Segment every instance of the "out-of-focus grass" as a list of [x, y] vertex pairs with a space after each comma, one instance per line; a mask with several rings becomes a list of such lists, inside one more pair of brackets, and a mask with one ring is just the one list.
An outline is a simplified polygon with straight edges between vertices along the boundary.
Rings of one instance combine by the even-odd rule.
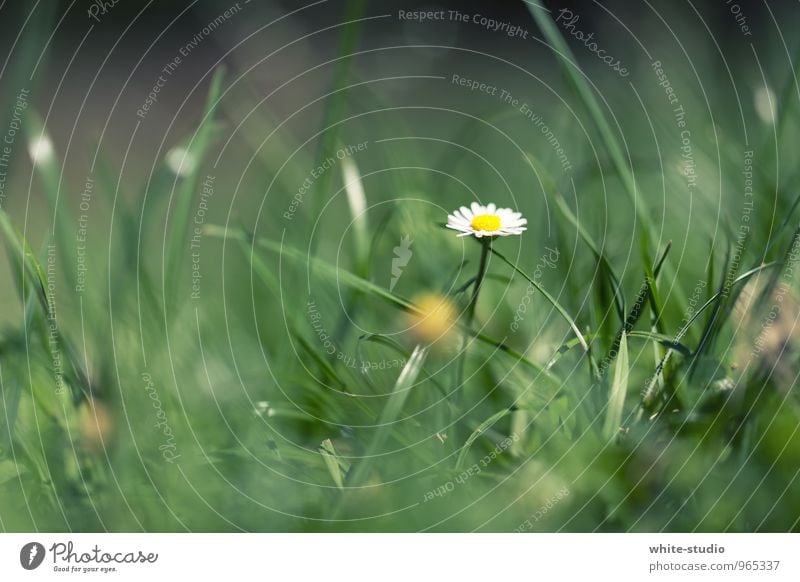
[[[226, 109], [221, 72], [211, 78], [206, 109], [194, 133], [183, 139], [198, 169], [182, 177], [160, 167], [149, 182], [145, 208], [136, 208], [114, 168], [100, 165], [96, 187], [114, 212], [112, 225], [125, 235], [89, 249], [94, 272], [80, 300], [60, 300], [54, 321], [46, 252], [39, 254], [5, 209], [0, 218], [23, 313], [20, 324], [0, 329], [0, 375], [4, 430], [0, 432], [0, 525], [7, 530], [513, 530], [548, 506], [532, 530], [797, 530], [800, 513], [796, 482], [800, 468], [800, 409], [793, 380], [799, 357], [792, 327], [762, 326], [797, 240], [796, 181], [761, 184], [762, 192], [776, 192], [773, 211], [786, 219], [776, 231], [763, 211], [735, 267], [731, 258], [735, 225], [709, 251], [706, 233], [690, 232], [682, 259], [655, 224], [644, 185], [657, 182], [644, 168], [636, 177], [586, 80], [567, 65], [564, 74], [577, 93], [575, 101], [608, 150], [601, 179], [590, 171], [575, 180], [581, 192], [607, 191], [609, 196], [575, 196], [551, 175], [548, 145], [531, 140], [519, 167], [535, 168], [540, 183], [519, 169], [517, 180], [542, 193], [519, 202], [532, 227], [522, 238], [497, 242], [471, 327], [462, 319], [452, 327], [469, 338], [463, 386], [454, 381], [459, 359], [453, 346], [420, 347], [407, 327], [408, 315], [425, 315], [413, 298], [424, 292], [441, 293], [465, 313], [479, 247], [440, 228], [446, 211], [463, 203], [468, 192], [441, 178], [448, 173], [486, 184], [469, 152], [445, 148], [433, 173], [411, 162], [420, 156], [414, 139], [373, 155], [394, 172], [349, 170], [371, 203], [383, 208], [352, 232], [340, 227], [354, 220], [346, 203], [347, 180], [335, 168], [316, 184], [315, 197], [288, 225], [279, 218], [306, 171], [307, 157], [286, 167], [257, 156], [255, 172], [281, 193], [261, 204], [258, 222], [248, 214], [203, 227], [203, 258], [221, 254], [218, 277], [204, 281], [204, 302], [187, 301], [192, 264], [186, 234], [202, 171], [214, 156], [215, 123]], [[39, 242], [58, 241], [58, 266], [71, 263], [68, 240], [76, 228], [56, 190], [58, 159], [36, 169], [57, 226]], [[392, 290], [385, 281], [394, 245], [411, 232], [415, 260]], [[274, 118], [255, 114], [238, 136], [251, 148], [276, 128]], [[558, 240], [561, 259], [546, 282], [531, 274], [551, 240]], [[454, 139], [480, 151], [481, 120], [467, 120]], [[765, 350], [742, 367], [741, 356], [763, 332], [781, 349]], [[551, 45], [569, 54], [547, 14], [531, 9]], [[780, 134], [791, 141], [799, 126], [787, 103], [781, 103]], [[599, 229], [607, 201], [636, 212], [615, 213], [611, 230]], [[337, 93], [324, 120], [328, 126], [345, 115], [342, 93]], [[509, 329], [530, 284], [533, 296], [517, 333]], [[322, 158], [342, 141], [343, 127], [319, 142]], [[547, 199], [557, 233], [548, 238], [539, 219]], [[298, 143], [276, 136], [276, 151], [309, 155]], [[687, 313], [687, 302], [699, 280], [704, 290], [694, 314]], [[343, 62], [332, 86], [343, 87], [349, 67]], [[342, 45], [347, 52], [354, 46], [353, 29], [346, 29]], [[740, 316], [743, 289], [756, 299]], [[725, 185], [738, 189], [739, 174], [733, 167]], [[785, 305], [795, 300], [796, 281], [792, 278]], [[389, 363], [383, 368], [361, 368], [362, 361]], [[30, 115], [29, 140], [41, 132]], [[170, 215], [165, 232], [156, 226], [161, 215]], [[70, 281], [72, 270], [62, 267], [58, 280]], [[490, 113], [497, 125], [516, 121]], [[392, 130], [408, 129], [398, 116]]]

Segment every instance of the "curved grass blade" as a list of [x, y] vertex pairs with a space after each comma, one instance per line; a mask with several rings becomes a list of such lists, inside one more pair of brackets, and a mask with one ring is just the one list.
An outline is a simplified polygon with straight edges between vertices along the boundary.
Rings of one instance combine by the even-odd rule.
[[658, 276], [671, 247], [671, 240], [667, 245], [661, 257], [656, 263], [655, 268], [651, 268], [647, 262], [646, 257], [643, 257], [643, 262], [645, 266], [645, 280], [636, 298], [630, 311], [625, 319], [623, 326], [618, 332], [606, 357], [607, 361], [611, 362], [615, 358], [614, 354], [618, 353], [619, 344], [624, 334], [630, 334], [644, 311], [644, 304], [649, 298], [656, 321], [659, 317], [661, 312], [661, 308], [657, 293], [657, 288], [654, 292], [655, 287], [655, 283]]
[[[668, 349], [676, 352], [685, 357], [689, 357], [692, 353], [688, 346], [680, 342], [674, 340], [672, 337], [665, 334], [647, 331], [634, 331], [625, 334], [628, 340], [633, 339], [638, 339], [659, 344]], [[580, 344], [577, 339], [572, 339], [559, 347], [555, 354], [547, 364], [545, 368], [549, 369], [565, 354]], [[585, 338], [591, 342], [599, 335], [597, 334], [586, 334]]]
[[[404, 298], [356, 275], [332, 265], [321, 259], [310, 257], [298, 249], [266, 239], [260, 238], [254, 242], [261, 247], [308, 266], [309, 270], [335, 279], [338, 283], [353, 287], [364, 291], [387, 302], [396, 308], [419, 315], [425, 315], [416, 305]], [[472, 330], [466, 330], [474, 337], [483, 343], [491, 346], [511, 356], [549, 381], [560, 385], [560, 381], [544, 369], [504, 343]], [[203, 232], [209, 236], [222, 238], [239, 239], [244, 237], [245, 233], [235, 230], [226, 229], [217, 225], [206, 225]]]
[[[739, 267], [738, 261], [732, 268], [731, 253], [731, 249], [729, 244], [724, 264], [725, 268], [723, 271], [725, 275], [720, 282], [714, 307], [707, 320], [700, 338], [698, 345], [693, 354], [689, 366], [689, 378], [693, 376], [696, 365], [704, 351], [709, 347], [721, 329], [725, 319], [718, 319], [719, 314], [721, 313], [727, 301], [732, 304], [738, 294], [738, 290], [733, 297], [730, 296], [732, 286], [728, 286], [728, 280], [733, 278], [738, 273]], [[744, 244], [742, 250], [744, 250]]]
[[[463, 293], [473, 285], [477, 277], [476, 276], [472, 276], [462, 285], [450, 293], [450, 294], [454, 296], [459, 295]], [[512, 280], [510, 277], [494, 274], [486, 274], [484, 277], [484, 282], [487, 280], [494, 280], [506, 284], [510, 284]]]
[[9, 254], [12, 259], [21, 261], [16, 265], [24, 277], [18, 279], [20, 298], [25, 301], [27, 294], [24, 288], [24, 279], [27, 278], [31, 284], [42, 307], [46, 313], [48, 309], [48, 301], [46, 291], [46, 273], [39, 260], [22, 235], [12, 223], [9, 216], [4, 210], [0, 209], [0, 227], [4, 234], [9, 250]]
[[[668, 351], [659, 363], [654, 373], [642, 394], [640, 406], [639, 417], [640, 419], [644, 411], [648, 409], [654, 400], [656, 395], [654, 388], [663, 371], [664, 367], [671, 357], [672, 351]], [[691, 326], [706, 309], [716, 302], [723, 290], [716, 293], [711, 297], [699, 308], [679, 331], [675, 336], [674, 341], [679, 342]], [[749, 270], [741, 275], [731, 282], [731, 287], [747, 280], [755, 274], [761, 271], [782, 264], [779, 262], [771, 262]]]
[[517, 272], [539, 291], [563, 317], [572, 329], [585, 352], [588, 351], [588, 345], [583, 335], [572, 318], [562, 306], [544, 288], [515, 265], [492, 247], [490, 247], [491, 252]]
[[512, 409], [504, 409], [494, 414], [480, 424], [469, 436], [462, 447], [458, 455], [455, 466], [456, 471], [462, 470], [461, 469], [472, 445], [487, 429], [506, 416], [512, 413]]
[[562, 217], [574, 228], [580, 237], [594, 255], [602, 270], [607, 276], [609, 285], [612, 290], [617, 313], [621, 321], [624, 321], [624, 297], [619, 280], [607, 258], [577, 218], [561, 194], [555, 189], [555, 185], [549, 175], [535, 157], [526, 152], [527, 159], [534, 167], [537, 173], [546, 178], [546, 185], [550, 192], [549, 196]]

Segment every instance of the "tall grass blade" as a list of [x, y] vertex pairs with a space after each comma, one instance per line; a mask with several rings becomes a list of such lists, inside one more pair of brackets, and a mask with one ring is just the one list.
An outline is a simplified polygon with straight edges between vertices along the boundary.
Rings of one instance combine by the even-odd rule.
[[627, 334], [623, 334], [619, 347], [619, 354], [616, 360], [613, 381], [611, 385], [604, 427], [604, 437], [609, 440], [613, 439], [621, 427], [624, 404], [628, 387], [629, 363], [627, 341]]
[[576, 61], [564, 38], [559, 32], [548, 11], [542, 5], [528, 1], [527, 6], [542, 32], [554, 51], [559, 55], [562, 67], [578, 92], [580, 97], [590, 114], [611, 157], [613, 163], [636, 211], [637, 219], [643, 227], [646, 245], [651, 247], [651, 233], [653, 229], [642, 204], [638, 198], [637, 188], [633, 174], [617, 137], [608, 123], [595, 95], [586, 78], [574, 65]]
[[319, 451], [328, 470], [337, 488], [341, 490], [344, 488], [344, 473], [347, 470], [342, 467], [345, 465], [338, 455], [332, 442], [330, 439], [324, 439], [320, 446]]
[[[648, 410], [653, 403], [657, 395], [654, 388], [672, 354], [672, 351], [668, 351], [659, 363], [649, 382], [642, 393], [641, 402], [641, 408], [639, 414], [640, 419], [644, 411]], [[678, 332], [675, 336], [674, 341], [679, 342], [687, 332], [692, 325], [707, 308], [715, 304], [721, 294], [725, 290], [721, 290], [713, 295], [699, 308], [694, 313], [691, 317]], [[780, 262], [771, 262], [749, 270], [744, 273], [732, 281], [731, 288], [750, 279], [754, 275], [766, 269], [780, 265]]]
[[601, 267], [601, 273], [606, 275], [613, 294], [616, 310], [621, 321], [624, 321], [624, 298], [619, 280], [605, 254], [589, 234], [573, 212], [562, 195], [558, 192], [552, 179], [537, 158], [530, 154], [526, 154], [527, 159], [534, 167], [538, 175], [544, 177], [545, 192], [549, 191], [549, 197], [562, 217], [574, 228], [580, 237], [594, 255]]
[[[360, 34], [361, 22], [355, 22], [362, 17], [365, 12], [367, 4], [366, 0], [348, 0], [346, 6], [345, 21], [351, 23], [343, 28], [337, 54], [349, 57], [337, 60], [334, 71], [331, 92], [323, 117], [322, 128], [329, 128], [323, 134], [319, 144], [316, 159], [323, 160], [333, 155], [335, 147], [338, 141], [338, 133], [339, 125], [334, 122], [343, 119], [344, 115], [347, 93], [341, 90], [346, 84], [354, 58], [349, 56], [354, 52], [357, 46]], [[311, 224], [315, 222], [323, 196], [331, 191], [332, 172], [325, 172], [314, 188], [315, 195], [311, 197], [311, 203], [307, 205]]]
[[18, 279], [20, 296], [22, 301], [26, 301], [25, 280], [29, 282], [33, 291], [36, 295], [44, 312], [48, 313], [47, 282], [46, 273], [38, 258], [22, 235], [12, 223], [9, 216], [5, 211], [0, 209], [0, 228], [3, 232], [12, 260], [18, 260], [18, 267], [23, 276]]
[[200, 182], [200, 173], [203, 166], [202, 162], [210, 147], [214, 122], [214, 115], [218, 103], [225, 71], [221, 68], [214, 71], [201, 122], [188, 146], [186, 157], [191, 157], [194, 161], [193, 169], [183, 178], [175, 178], [180, 180], [175, 199], [172, 223], [169, 227], [165, 251], [167, 255], [165, 278], [165, 286], [167, 294], [165, 302], [174, 305], [181, 271], [180, 267], [188, 246], [188, 226], [192, 201]]
[[[391, 338], [380, 334], [366, 334], [359, 338], [357, 349], [357, 355], [362, 361], [366, 361], [366, 358], [362, 357], [362, 351], [361, 349], [362, 343], [369, 342], [389, 347], [399, 354], [403, 356], [407, 362], [410, 357], [412, 352], [404, 347], [403, 345]], [[423, 369], [421, 373], [423, 374], [426, 381], [430, 381], [440, 392], [445, 398], [448, 394], [447, 391], [435, 377]], [[369, 377], [365, 378], [369, 383]]]
[[414, 384], [422, 369], [427, 355], [427, 350], [421, 346], [417, 346], [399, 375], [387, 402], [378, 420], [378, 427], [361, 461], [354, 465], [347, 479], [348, 486], [355, 487], [361, 486], [371, 472], [375, 457], [383, 448], [390, 435]]
[[[293, 247], [263, 238], [259, 238], [253, 243], [263, 248], [280, 255], [302, 265], [306, 265], [309, 271], [325, 276], [334, 280], [339, 284], [351, 287], [383, 300], [398, 309], [419, 315], [426, 315], [418, 307], [408, 300], [352, 273], [332, 265], [321, 259], [310, 257], [305, 253]], [[480, 341], [497, 349], [509, 355], [519, 362], [537, 373], [537, 378], [541, 378], [560, 386], [560, 381], [541, 366], [530, 360], [503, 342], [473, 330], [467, 330], [469, 334]], [[206, 225], [203, 232], [210, 237], [234, 239], [241, 239], [247, 236], [243, 231], [227, 229], [217, 225]]]
[[644, 306], [649, 298], [655, 320], [660, 319], [661, 305], [655, 283], [671, 247], [671, 241], [666, 247], [660, 259], [656, 263], [654, 268], [650, 266], [646, 257], [642, 257], [645, 268], [645, 279], [630, 310], [625, 319], [622, 327], [618, 332], [606, 357], [608, 361], [612, 361], [624, 334], [629, 336], [644, 311]]
[[562, 316], [572, 329], [585, 352], [588, 351], [588, 345], [583, 335], [572, 318], [568, 313], [558, 302], [555, 298], [551, 295], [537, 282], [525, 273], [500, 253], [491, 247], [491, 252], [517, 272], [539, 291], [547, 300]]

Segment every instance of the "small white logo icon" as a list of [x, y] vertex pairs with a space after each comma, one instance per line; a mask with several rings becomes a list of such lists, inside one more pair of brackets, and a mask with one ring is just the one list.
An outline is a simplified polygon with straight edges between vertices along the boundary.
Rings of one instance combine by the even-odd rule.
[[413, 242], [408, 235], [404, 235], [401, 239], [399, 246], [394, 247], [394, 257], [392, 261], [392, 276], [389, 289], [393, 290], [403, 272], [403, 268], [407, 266], [413, 254], [410, 248]]

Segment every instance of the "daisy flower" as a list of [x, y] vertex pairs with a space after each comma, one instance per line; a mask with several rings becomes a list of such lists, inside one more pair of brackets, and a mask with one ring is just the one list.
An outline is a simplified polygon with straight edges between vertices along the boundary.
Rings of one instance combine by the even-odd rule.
[[497, 208], [495, 204], [491, 203], [485, 206], [473, 202], [469, 208], [463, 206], [448, 216], [447, 228], [460, 231], [459, 237], [473, 235], [477, 238], [488, 237], [518, 235], [526, 230], [527, 220], [521, 217], [521, 213], [513, 211], [509, 208]]

